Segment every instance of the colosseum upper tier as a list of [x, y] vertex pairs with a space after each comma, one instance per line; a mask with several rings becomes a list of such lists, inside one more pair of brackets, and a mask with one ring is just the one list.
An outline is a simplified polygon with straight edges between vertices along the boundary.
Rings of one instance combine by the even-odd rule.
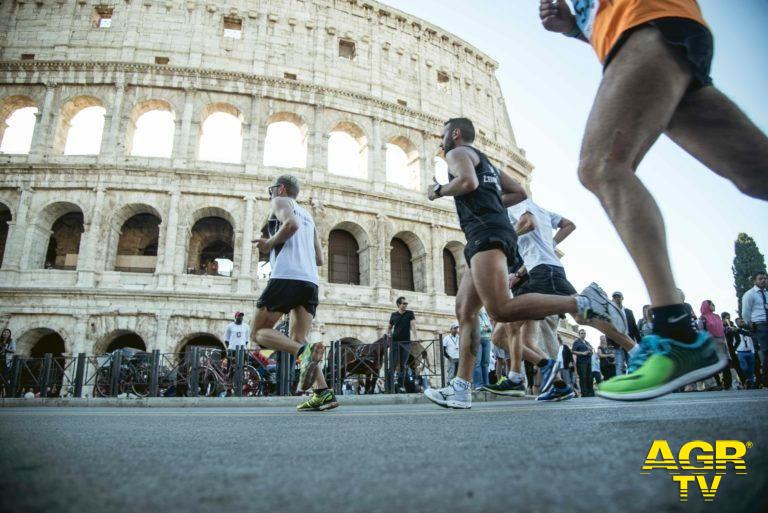
[[[464, 269], [463, 238], [451, 200], [426, 201], [424, 192], [434, 176], [445, 175], [445, 162], [438, 156], [439, 132], [447, 117], [470, 116], [478, 128], [477, 144], [497, 166], [527, 184], [532, 168], [516, 144], [495, 71], [498, 63], [477, 49], [431, 23], [369, 0], [129, 0], [95, 3], [91, 0], [8, 0], [0, 3], [0, 140], [22, 137], [17, 120], [29, 115], [28, 150], [3, 150], [0, 192], [0, 327], [10, 327], [21, 354], [101, 352], [126, 344], [173, 353], [187, 344], [220, 342], [234, 312], [243, 310], [249, 322], [268, 273], [253, 244], [270, 212], [266, 188], [277, 174], [294, 173], [304, 184], [299, 199], [315, 215], [327, 265], [321, 268], [320, 306], [312, 335], [313, 341], [350, 337], [370, 342], [385, 330], [397, 296], [407, 296], [423, 339], [445, 330], [453, 318], [455, 287]], [[84, 135], [80, 120], [87, 113], [98, 119], [97, 127]], [[147, 151], [147, 138], [168, 140], [164, 151]]]

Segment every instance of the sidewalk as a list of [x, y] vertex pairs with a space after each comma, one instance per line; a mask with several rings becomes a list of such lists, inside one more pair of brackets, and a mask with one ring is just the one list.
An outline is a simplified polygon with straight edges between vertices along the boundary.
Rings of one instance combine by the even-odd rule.
[[[232, 397], [219, 398], [209, 397], [105, 398], [56, 398], [40, 399], [6, 398], [0, 399], [0, 408], [5, 407], [146, 407], [157, 408], [170, 407], [174, 408], [195, 407], [293, 407], [302, 399], [296, 395], [291, 397], [246, 397], [242, 398]], [[433, 404], [421, 394], [376, 394], [374, 395], [360, 395], [338, 396], [339, 402], [343, 405], [365, 406], [407, 404]], [[473, 392], [473, 402], [533, 400], [535, 396], [517, 397], [498, 396], [486, 392]]]

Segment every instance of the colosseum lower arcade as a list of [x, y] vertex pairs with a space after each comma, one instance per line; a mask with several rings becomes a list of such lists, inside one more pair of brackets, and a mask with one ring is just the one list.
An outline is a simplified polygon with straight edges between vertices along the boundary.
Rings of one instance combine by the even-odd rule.
[[479, 146], [497, 166], [527, 185], [533, 168], [517, 145], [495, 73], [497, 62], [459, 38], [413, 16], [370, 0], [92, 1], [25, 2], [13, 0], [0, 4], [0, 289], [0, 326], [11, 328], [20, 354], [98, 354], [123, 346], [174, 353], [189, 343], [219, 344], [234, 312], [243, 310], [249, 322], [270, 271], [250, 241], [258, 237], [270, 211], [266, 188], [277, 174], [293, 173], [304, 185], [298, 200], [315, 215], [327, 264], [321, 268], [320, 306], [311, 336], [314, 341], [353, 337], [370, 343], [385, 331], [396, 297], [405, 295], [417, 316], [419, 335], [426, 339], [447, 329], [454, 317], [454, 294], [465, 267], [462, 236], [451, 200], [426, 201], [424, 192], [434, 176], [445, 182], [446, 166], [438, 154], [439, 132], [448, 117], [467, 116], [476, 122]]

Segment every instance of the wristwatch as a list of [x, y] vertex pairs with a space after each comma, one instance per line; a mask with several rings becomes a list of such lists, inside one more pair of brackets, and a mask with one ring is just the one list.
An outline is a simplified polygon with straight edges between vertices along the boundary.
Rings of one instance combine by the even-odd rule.
[[441, 190], [442, 184], [435, 184], [433, 188], [433, 190], [434, 194], [438, 197], [442, 197], [441, 192]]

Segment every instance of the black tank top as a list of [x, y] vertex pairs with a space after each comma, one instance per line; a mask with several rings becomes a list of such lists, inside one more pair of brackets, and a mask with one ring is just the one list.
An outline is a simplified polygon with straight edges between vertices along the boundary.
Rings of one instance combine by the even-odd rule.
[[[475, 169], [479, 185], [475, 190], [467, 194], [454, 197], [460, 225], [468, 241], [480, 232], [492, 230], [501, 233], [514, 234], [514, 229], [502, 202], [502, 190], [500, 180], [500, 172], [493, 166], [484, 153], [470, 146], [477, 154], [479, 158], [479, 162]], [[456, 177], [449, 172], [451, 180]]]

